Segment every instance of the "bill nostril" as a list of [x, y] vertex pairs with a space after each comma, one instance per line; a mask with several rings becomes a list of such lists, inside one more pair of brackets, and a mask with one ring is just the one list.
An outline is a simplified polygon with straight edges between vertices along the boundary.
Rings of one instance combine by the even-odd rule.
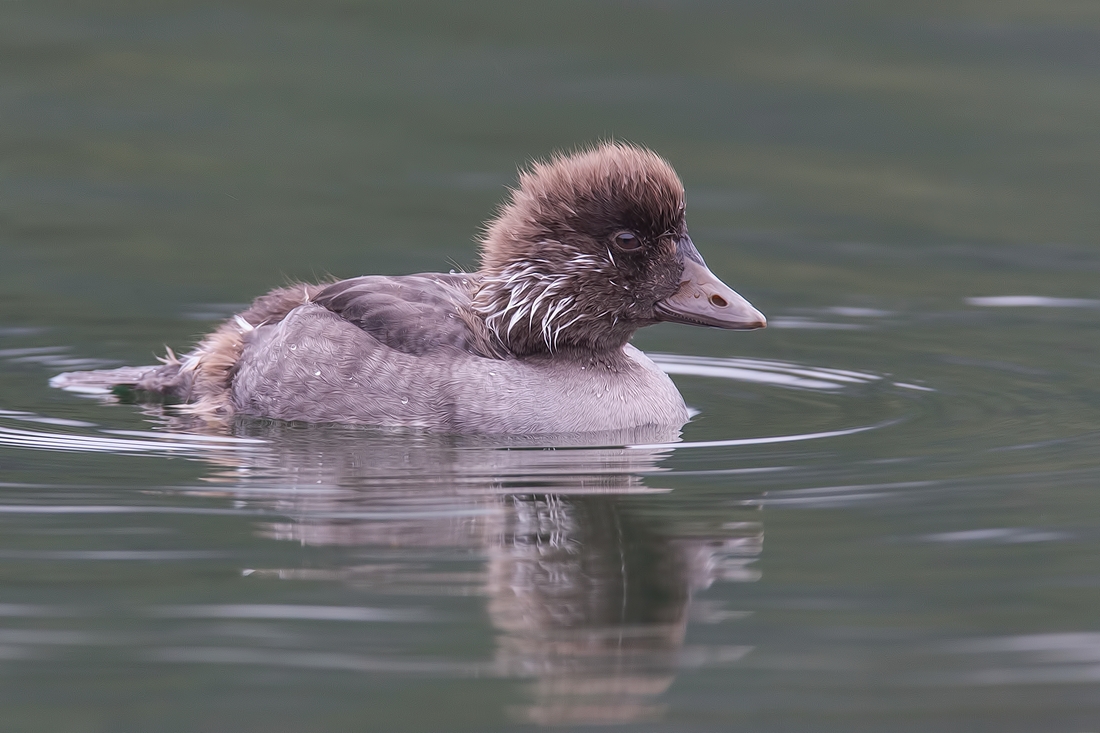
[[718, 294], [712, 294], [709, 299], [710, 303], [716, 307], [723, 308], [727, 306], [728, 302]]

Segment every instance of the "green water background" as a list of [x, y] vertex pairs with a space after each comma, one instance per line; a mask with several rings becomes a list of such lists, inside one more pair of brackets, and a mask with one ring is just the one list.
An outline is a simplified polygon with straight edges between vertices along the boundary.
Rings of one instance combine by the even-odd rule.
[[[0, 5], [0, 406], [3, 425], [76, 439], [0, 445], [0, 506], [0, 562], [0, 727], [16, 730], [486, 730], [612, 722], [640, 730], [1088, 731], [1097, 728], [1100, 582], [1100, 342], [1100, 5], [1093, 2], [672, 2], [496, 3], [62, 2], [11, 0]], [[262, 460], [183, 449], [89, 448], [87, 436], [111, 429], [162, 433], [173, 426], [132, 406], [107, 406], [48, 388], [50, 375], [85, 366], [147, 363], [168, 344], [180, 349], [248, 299], [287, 280], [476, 267], [475, 236], [525, 160], [612, 137], [650, 146], [672, 161], [686, 184], [691, 235], [713, 270], [770, 316], [768, 330], [744, 335], [661, 325], [636, 338], [643, 350], [857, 372], [877, 378], [818, 390], [686, 375], [676, 380], [699, 415], [683, 436], [696, 442], [882, 426], [863, 433], [803, 443], [688, 449], [624, 459], [617, 452], [537, 459], [438, 438], [244, 424], [235, 433], [273, 446]], [[300, 608], [390, 609], [410, 622], [322, 620]], [[640, 651], [612, 652], [607, 629], [649, 634]], [[524, 554], [557, 538], [577, 552], [548, 560]], [[588, 608], [558, 623], [540, 619], [538, 609]], [[305, 475], [330, 493], [307, 494]], [[610, 494], [577, 496], [597, 484]]]

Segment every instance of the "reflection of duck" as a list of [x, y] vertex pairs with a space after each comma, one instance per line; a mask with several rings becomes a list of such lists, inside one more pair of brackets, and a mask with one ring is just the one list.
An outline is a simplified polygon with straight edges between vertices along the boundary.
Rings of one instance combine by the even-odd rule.
[[745, 330], [764, 326], [764, 316], [709, 272], [687, 233], [682, 185], [669, 164], [651, 152], [624, 144], [604, 144], [590, 151], [534, 165], [488, 228], [483, 243], [481, 270], [474, 274], [427, 274], [398, 277], [367, 276], [325, 285], [298, 285], [271, 292], [202, 341], [193, 352], [166, 365], [63, 375], [54, 380], [60, 386], [125, 383], [195, 403], [188, 409], [205, 415], [239, 413], [293, 420], [419, 427], [465, 433], [538, 433], [612, 430], [648, 424], [681, 426], [689, 417], [681, 397], [667, 376], [627, 341], [638, 328], [661, 320]]
[[[269, 524], [264, 531], [274, 537], [315, 545], [484, 546], [513, 494], [627, 494], [652, 492], [641, 478], [670, 452], [670, 448], [619, 447], [627, 444], [672, 443], [679, 439], [678, 428], [646, 426], [628, 430], [599, 433], [557, 434], [547, 437], [487, 437], [397, 433], [331, 426], [249, 421], [236, 425], [237, 436], [263, 439], [266, 449], [243, 455], [212, 451], [206, 459], [220, 470], [207, 481], [206, 491], [268, 498], [267, 503], [294, 520]], [[180, 427], [181, 418], [171, 416], [168, 424]]]
[[566, 497], [552, 496], [514, 497], [504, 519], [503, 533], [489, 546], [489, 616], [501, 633], [496, 657], [500, 666], [513, 674], [534, 677], [532, 704], [519, 711], [521, 717], [534, 722], [560, 724], [628, 722], [651, 717], [660, 710], [653, 700], [670, 686], [681, 660], [692, 592], [709, 586], [729, 566], [753, 560], [760, 550], [758, 526], [742, 527], [724, 537], [669, 537], [656, 523], [641, 521], [613, 497]]
[[337, 579], [376, 591], [423, 595], [485, 595], [490, 620], [497, 633], [491, 669], [502, 676], [532, 679], [529, 702], [514, 712], [524, 720], [545, 723], [630, 722], [658, 714], [657, 697], [669, 687], [679, 666], [685, 664], [684, 641], [694, 592], [718, 580], [755, 580], [750, 566], [762, 549], [759, 525], [718, 522], [684, 527], [631, 510], [630, 498], [662, 491], [646, 486], [645, 476], [661, 474], [659, 464], [670, 448], [616, 448], [626, 440], [668, 443], [677, 439], [677, 430], [642, 429], [615, 434], [556, 437], [554, 441], [578, 447], [543, 451], [537, 441], [423, 435], [396, 435], [328, 426], [250, 423], [239, 427], [268, 442], [269, 450], [250, 454], [245, 465], [220, 456], [221, 472], [209, 478], [207, 489], [276, 511], [286, 518], [260, 525], [263, 536], [307, 545], [363, 548], [349, 567], [259, 568], [252, 576], [292, 579]]

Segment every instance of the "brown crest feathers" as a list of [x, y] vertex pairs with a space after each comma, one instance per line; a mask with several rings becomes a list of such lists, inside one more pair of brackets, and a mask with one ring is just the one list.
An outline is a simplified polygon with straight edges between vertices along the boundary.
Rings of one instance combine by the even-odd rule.
[[491, 273], [505, 267], [517, 257], [531, 254], [525, 248], [566, 232], [574, 231], [600, 219], [641, 218], [648, 228], [660, 230], [676, 227], [681, 220], [684, 207], [684, 191], [682, 183], [670, 164], [653, 151], [626, 143], [608, 142], [572, 155], [558, 154], [545, 161], [537, 161], [520, 173], [518, 188], [514, 189], [496, 217], [488, 223], [481, 244], [481, 273]]
[[[676, 287], [682, 266], [673, 254], [675, 241], [686, 234], [683, 186], [670, 164], [649, 150], [624, 143], [606, 143], [572, 155], [560, 155], [533, 164], [519, 175], [519, 185], [487, 226], [482, 242], [480, 281], [471, 304], [497, 338], [516, 356], [573, 350], [579, 353], [601, 352], [621, 347], [638, 327], [653, 321], [652, 303]], [[634, 255], [615, 255], [612, 238], [627, 231], [643, 244]]]

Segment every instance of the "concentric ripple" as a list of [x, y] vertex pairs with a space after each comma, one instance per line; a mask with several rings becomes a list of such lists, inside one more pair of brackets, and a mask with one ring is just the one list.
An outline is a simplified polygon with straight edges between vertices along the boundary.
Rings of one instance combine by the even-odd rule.
[[197, 457], [220, 451], [245, 451], [256, 450], [264, 445], [264, 440], [226, 436], [210, 436], [187, 433], [99, 429], [94, 423], [46, 417], [25, 411], [0, 410], [0, 421], [27, 422], [73, 428], [93, 428], [96, 433], [56, 432], [23, 429], [0, 424], [0, 446], [59, 452], [86, 452], [125, 455], [151, 454], [192, 456]]
[[[154, 431], [117, 430], [102, 428], [91, 422], [51, 417], [23, 411], [0, 410], [0, 446], [48, 451], [110, 453], [122, 455], [173, 455], [204, 459], [228, 453], [247, 453], [268, 448], [265, 438], [199, 434], [182, 430]], [[886, 380], [884, 376], [869, 372], [804, 365], [784, 361], [735, 357], [721, 358], [662, 353], [650, 354], [656, 364], [668, 374], [693, 379], [717, 379], [786, 390], [839, 394], [846, 390], [874, 385], [921, 391], [935, 391], [927, 386]], [[653, 440], [653, 436], [645, 436], [641, 443], [629, 437], [602, 443], [628, 443], [632, 449], [680, 449], [769, 445], [841, 437], [869, 431], [892, 424], [899, 419], [897, 415], [885, 415], [874, 423], [792, 434], [739, 437], [703, 441]], [[71, 430], [34, 430], [3, 423], [32, 423]]]

